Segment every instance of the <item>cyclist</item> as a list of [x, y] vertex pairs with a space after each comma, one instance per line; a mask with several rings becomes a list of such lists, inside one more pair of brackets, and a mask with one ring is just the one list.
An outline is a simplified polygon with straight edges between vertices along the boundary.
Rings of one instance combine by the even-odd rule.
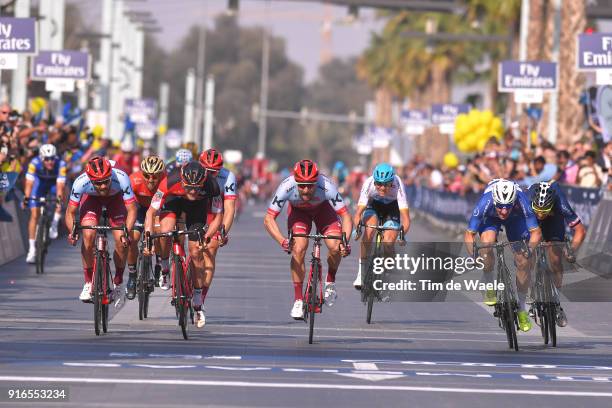
[[[131, 186], [136, 198], [138, 210], [137, 215], [137, 223], [144, 225], [146, 213], [150, 205], [153, 196], [162, 180], [166, 178], [165, 165], [163, 161], [160, 157], [154, 155], [146, 158], [140, 163], [140, 170], [130, 175]], [[134, 299], [136, 292], [136, 264], [138, 256], [138, 243], [140, 239], [141, 229], [137, 228], [131, 231], [130, 246], [128, 252], [128, 270], [127, 295], [128, 300]]]
[[[531, 323], [526, 307], [526, 299], [529, 286], [529, 271], [533, 263], [531, 252], [541, 240], [541, 231], [526, 194], [521, 190], [515, 182], [503, 179], [494, 179], [488, 185], [474, 209], [464, 236], [464, 240], [468, 253], [473, 257], [473, 245], [475, 236], [478, 232], [482, 244], [491, 244], [497, 242], [497, 236], [503, 225], [509, 242], [513, 242], [514, 257], [517, 268], [516, 281], [519, 306], [518, 318], [520, 330], [525, 332], [531, 330]], [[492, 248], [481, 250], [484, 266], [484, 279], [486, 283], [493, 283], [492, 271], [494, 260]], [[484, 304], [491, 306], [496, 304], [496, 290], [486, 290]], [[518, 245], [519, 241], [528, 242], [527, 245]]]
[[[67, 228], [71, 232], [78, 208], [80, 213], [80, 224], [86, 226], [94, 226], [99, 224], [102, 208], [106, 208], [109, 222], [112, 227], [125, 225], [128, 231], [133, 228], [137, 214], [136, 199], [132, 190], [129, 177], [124, 171], [114, 168], [109, 160], [99, 156], [95, 156], [88, 161], [84, 172], [74, 182], [65, 216], [65, 221]], [[115, 268], [115, 275], [113, 281], [115, 286], [113, 297], [118, 303], [122, 298], [122, 284], [125, 265], [128, 249], [129, 239], [123, 231], [112, 231], [115, 242], [113, 257]], [[86, 303], [91, 300], [91, 285], [93, 272], [94, 248], [96, 234], [94, 230], [84, 230], [81, 250], [84, 272], [85, 283], [82, 292], [79, 298]], [[75, 245], [78, 239], [78, 235], [68, 234], [68, 241], [71, 245]]]
[[[145, 226], [145, 232], [152, 232], [155, 214], [159, 211], [161, 231], [166, 232], [171, 231], [176, 226], [176, 221], [184, 212], [186, 228], [202, 226], [207, 220], [207, 211], [210, 205], [215, 216], [211, 222], [204, 238], [205, 246], [217, 232], [221, 223], [222, 202], [218, 185], [214, 179], [207, 176], [207, 172], [199, 162], [192, 161], [172, 171], [160, 184], [146, 213]], [[199, 328], [205, 326], [205, 315], [202, 309], [202, 294], [205, 278], [205, 267], [203, 253], [204, 248], [199, 246], [196, 236], [190, 236], [188, 246], [193, 274], [194, 291], [192, 301], [196, 313], [195, 322]], [[168, 274], [170, 270], [164, 269], [162, 264], [162, 274], [160, 278], [161, 289], [168, 290], [170, 286]], [[161, 247], [162, 258], [168, 261], [170, 248], [168, 240], [163, 240]]]
[[[382, 220], [385, 227], [400, 229], [405, 233], [409, 231], [410, 223], [409, 210], [403, 183], [390, 164], [380, 163], [375, 168], [372, 175], [363, 184], [353, 221], [355, 225], [361, 223], [365, 225], [376, 225], [378, 220]], [[367, 245], [373, 241], [375, 234], [373, 229], [366, 228], [361, 243], [359, 264], [357, 276], [352, 285], [360, 291], [362, 283], [362, 267], [367, 257]], [[388, 230], [383, 233], [383, 242], [394, 243], [400, 231]]]
[[41, 213], [40, 208], [43, 204], [37, 201], [39, 198], [44, 197], [48, 194], [54, 194], [57, 198], [57, 205], [49, 231], [49, 237], [55, 240], [58, 236], [58, 224], [61, 217], [61, 206], [63, 201], [67, 170], [66, 163], [58, 157], [56, 147], [51, 144], [43, 144], [39, 151], [39, 155], [30, 161], [25, 178], [24, 199], [22, 206], [25, 210], [26, 206], [31, 209], [30, 218], [28, 226], [29, 246], [28, 252], [26, 258], [26, 263], [35, 263], [36, 258], [35, 245], [36, 230], [38, 221]]
[[[574, 211], [557, 183], [553, 181], [533, 184], [529, 189], [532, 208], [541, 228], [543, 241], [549, 242], [554, 241], [565, 242], [566, 225], [572, 229], [574, 233], [571, 243], [571, 251], [577, 251], [586, 237], [586, 230], [579, 217]], [[554, 275], [554, 284], [559, 291], [562, 286], [563, 273], [562, 260], [563, 255], [560, 247], [547, 247], [548, 260]], [[565, 327], [567, 323], [567, 318], [557, 296], [557, 309], [556, 322], [559, 327]]]
[[[292, 254], [291, 268], [294, 291], [294, 302], [290, 315], [295, 320], [303, 318], [303, 299], [302, 288], [305, 275], [305, 269], [304, 260], [309, 241], [305, 238], [295, 238], [293, 244], [282, 234], [276, 221], [285, 203], [289, 201], [288, 212], [288, 230], [294, 233], [309, 233], [314, 222], [318, 231], [324, 234], [339, 235], [343, 232], [349, 237], [352, 231], [352, 220], [341, 195], [337, 192], [337, 188], [327, 176], [319, 174], [316, 164], [310, 160], [305, 159], [296, 163], [293, 170], [293, 174], [280, 183], [268, 208], [264, 221], [265, 228], [272, 238], [278, 242], [282, 249]], [[338, 240], [325, 240], [326, 245], [329, 251], [327, 260], [328, 264], [328, 273], [326, 278], [324, 298], [326, 304], [331, 307], [337, 298], [335, 286], [335, 276], [342, 257], [348, 256], [351, 250], [350, 245], [342, 246]]]
[[191, 151], [187, 149], [181, 148], [176, 151], [175, 156], [175, 160], [169, 162], [166, 166], [166, 170], [168, 174], [172, 172], [175, 168], [187, 163], [193, 159], [193, 156]]
[[[215, 149], [208, 149], [201, 154], [199, 158], [199, 162], [206, 170], [208, 175], [217, 181], [223, 202], [223, 207], [222, 224], [225, 230], [225, 234], [222, 238], [219, 232], [215, 235], [207, 247], [204, 252], [204, 256], [206, 267], [206, 275], [204, 285], [202, 288], [202, 302], [203, 304], [215, 273], [216, 261], [215, 261], [218, 248], [227, 244], [228, 240], [228, 235], [233, 223], [236, 210], [236, 200], [237, 196], [236, 179], [235, 175], [229, 170], [223, 167], [223, 159], [221, 154]], [[210, 224], [216, 215], [210, 207], [208, 211], [207, 222]]]

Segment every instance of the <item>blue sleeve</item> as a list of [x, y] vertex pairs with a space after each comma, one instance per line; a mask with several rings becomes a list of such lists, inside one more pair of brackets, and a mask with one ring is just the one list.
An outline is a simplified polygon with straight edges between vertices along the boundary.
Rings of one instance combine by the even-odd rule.
[[531, 230], [535, 229], [539, 227], [538, 221], [533, 211], [531, 206], [531, 202], [528, 196], [522, 191], [518, 191], [517, 199], [522, 212], [525, 218], [528, 229]]
[[492, 196], [493, 195], [489, 192], [483, 194], [473, 210], [471, 217], [469, 221], [467, 230], [473, 232], [477, 232], [482, 222], [486, 216], [493, 204]]
[[555, 210], [559, 210], [566, 224], [573, 228], [575, 226], [582, 221], [575, 212], [571, 206], [566, 196], [562, 190], [556, 182], [550, 185], [555, 189], [557, 197], [554, 206]]

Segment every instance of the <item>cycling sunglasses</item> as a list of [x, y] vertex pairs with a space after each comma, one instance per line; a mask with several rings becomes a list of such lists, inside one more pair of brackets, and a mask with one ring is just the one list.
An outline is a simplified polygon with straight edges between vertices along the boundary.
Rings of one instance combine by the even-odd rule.
[[201, 190], [202, 186], [192, 185], [184, 185], [183, 188], [186, 192], [189, 191], [193, 192], [197, 192]]
[[314, 183], [299, 183], [297, 184], [298, 188], [303, 189], [307, 189], [314, 188], [316, 184]]
[[539, 215], [546, 215], [550, 214], [552, 210], [552, 206], [549, 207], [544, 209], [536, 208], [532, 202], [532, 208], [535, 213]]
[[157, 179], [161, 177], [162, 175], [162, 173], [154, 174], [143, 173], [143, 177], [148, 180]]
[[47, 157], [43, 158], [43, 161], [46, 162], [51, 162], [56, 160], [56, 158], [52, 157]]
[[92, 181], [92, 184], [95, 186], [102, 186], [110, 184], [111, 180], [109, 177], [108, 179], [96, 181]]
[[380, 187], [389, 187], [392, 185], [392, 181], [388, 182], [382, 183], [384, 182], [379, 182], [375, 181], [374, 184], [375, 186]]
[[503, 209], [509, 210], [513, 208], [514, 206], [514, 204], [496, 204], [495, 207], [496, 209], [505, 210]]

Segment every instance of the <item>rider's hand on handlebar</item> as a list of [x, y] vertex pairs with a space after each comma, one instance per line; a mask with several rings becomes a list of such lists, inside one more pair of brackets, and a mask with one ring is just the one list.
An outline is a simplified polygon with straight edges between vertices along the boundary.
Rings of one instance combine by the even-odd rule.
[[68, 243], [72, 246], [75, 246], [78, 241], [79, 237], [78, 233], [73, 235], [69, 233], [67, 237], [67, 238]]
[[125, 248], [129, 247], [131, 239], [130, 239], [129, 235], [125, 234], [123, 235], [122, 235], [120, 239], [123, 246]]
[[341, 244], [340, 247], [340, 252], [342, 257], [346, 257], [350, 255], [351, 253], [351, 245], [348, 243], [344, 244]]
[[21, 204], [21, 208], [25, 210], [27, 208], [30, 201], [30, 197], [24, 197], [22, 202]]
[[222, 247], [226, 245], [228, 245], [227, 244], [229, 240], [229, 236], [227, 235], [222, 235], [224, 236], [220, 236], [219, 239], [220, 244], [218, 244]]
[[291, 247], [290, 242], [288, 238], [285, 238], [280, 244], [284, 251], [288, 253], [291, 253]]
[[565, 248], [563, 252], [564, 252], [564, 255], [567, 261], [572, 264], [576, 262], [576, 258], [573, 251], [571, 249], [567, 248]]

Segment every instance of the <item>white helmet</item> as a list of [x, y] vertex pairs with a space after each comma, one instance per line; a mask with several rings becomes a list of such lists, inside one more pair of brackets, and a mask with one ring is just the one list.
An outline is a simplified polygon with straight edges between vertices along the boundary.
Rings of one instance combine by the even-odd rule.
[[495, 205], [507, 205], [512, 204], [515, 202], [517, 194], [517, 185], [513, 182], [505, 179], [501, 179], [493, 185], [492, 192], [493, 199]]
[[57, 150], [55, 146], [51, 144], [45, 144], [40, 147], [39, 152], [39, 156], [41, 159], [50, 158], [55, 158], [57, 154]]

